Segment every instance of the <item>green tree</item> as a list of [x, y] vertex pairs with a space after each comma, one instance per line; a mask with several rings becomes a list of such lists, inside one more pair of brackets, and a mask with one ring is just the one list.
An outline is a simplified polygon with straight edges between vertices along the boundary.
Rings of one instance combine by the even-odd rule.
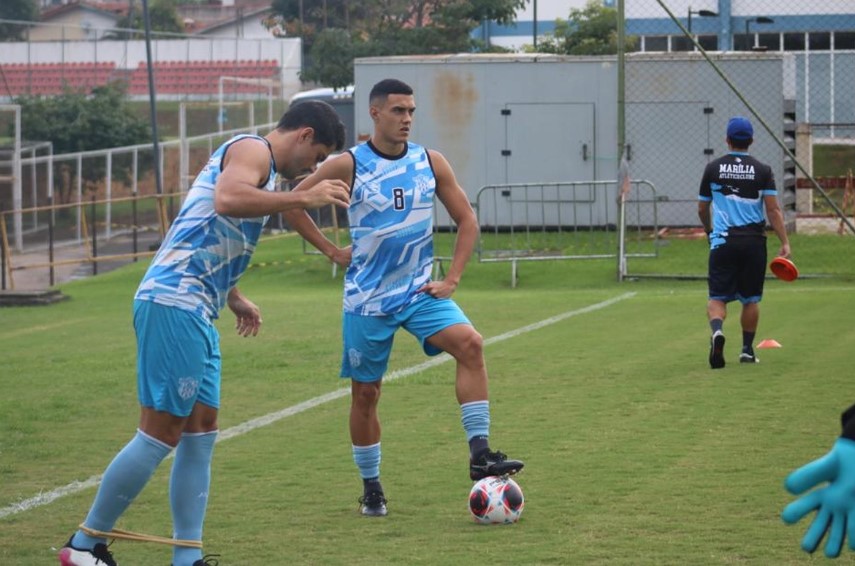
[[[39, 11], [35, 0], [3, 0], [0, 3], [0, 19], [9, 20], [16, 20], [32, 22], [38, 21], [39, 17]], [[4, 22], [0, 24], [0, 41], [18, 41], [26, 37], [27, 27], [21, 24], [6, 23]]]
[[[185, 32], [183, 23], [178, 13], [179, 0], [151, 0], [148, 4], [148, 8], [151, 30], [161, 32], [181, 33]], [[116, 27], [143, 31], [145, 28], [141, 0], [132, 0], [128, 14], [117, 21]], [[142, 33], [138, 33], [122, 31], [117, 31], [105, 35], [105, 39], [124, 39], [142, 37]]]
[[280, 15], [288, 22], [302, 23], [304, 27], [310, 27], [319, 31], [328, 28], [336, 28], [349, 29], [351, 20], [363, 18], [364, 11], [361, 6], [364, 2], [349, 0], [273, 0], [271, 6], [274, 12]]
[[333, 28], [324, 30], [317, 35], [311, 51], [311, 58], [314, 64], [308, 66], [301, 74], [301, 79], [305, 82], [317, 82], [333, 88], [341, 88], [353, 83], [353, 62], [356, 47], [349, 31], [342, 29]]
[[351, 31], [353, 22], [358, 22], [368, 18], [365, 6], [366, 2], [350, 0], [273, 0], [271, 6], [275, 15], [267, 20], [266, 24], [276, 36], [301, 37], [303, 44], [304, 55], [310, 53], [318, 34], [328, 29], [340, 29]]
[[[495, 20], [503, 24], [513, 23], [517, 10], [525, 6], [527, 0], [371, 0], [364, 3], [369, 7], [362, 27], [371, 38], [381, 40], [388, 35], [405, 41], [404, 49], [412, 51], [414, 46], [420, 48], [424, 54], [435, 52], [454, 52], [472, 46], [469, 34], [484, 21]], [[430, 30], [430, 33], [424, 33], [419, 30]], [[432, 42], [437, 40], [442, 42], [438, 45]], [[409, 29], [417, 33], [408, 34]]]
[[353, 58], [371, 56], [451, 53], [483, 50], [485, 46], [472, 39], [470, 33], [485, 20], [495, 20], [505, 24], [513, 22], [517, 10], [525, 5], [526, 0], [366, 0], [359, 2], [344, 0], [303, 0], [302, 21], [299, 14], [300, 0], [273, 0], [273, 7], [278, 13], [287, 35], [301, 37], [307, 54], [301, 79], [335, 87], [353, 83]]
[[[554, 32], [538, 42], [535, 52], [576, 55], [600, 55], [617, 53], [617, 11], [613, 8], [606, 7], [594, 0], [590, 0], [583, 9], [571, 9], [568, 20], [556, 19]], [[637, 38], [627, 37], [627, 47], [631, 50]], [[535, 50], [529, 46], [528, 51]]]
[[[150, 139], [150, 127], [147, 121], [130, 110], [123, 83], [116, 82], [105, 86], [94, 88], [90, 96], [84, 92], [67, 89], [61, 95], [49, 97], [27, 95], [16, 98], [15, 103], [21, 106], [22, 139], [52, 142], [54, 154], [59, 154], [124, 146], [144, 143]], [[84, 168], [83, 180], [89, 183], [96, 183], [105, 177], [105, 167], [101, 165]], [[70, 176], [60, 174], [60, 202], [66, 202], [73, 180]], [[114, 163], [114, 174], [121, 174], [118, 163]], [[129, 174], [127, 168], [122, 173]]]

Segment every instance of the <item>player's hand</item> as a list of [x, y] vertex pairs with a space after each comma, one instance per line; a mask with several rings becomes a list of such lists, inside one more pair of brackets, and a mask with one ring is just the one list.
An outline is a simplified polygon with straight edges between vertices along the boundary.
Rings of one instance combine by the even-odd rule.
[[237, 293], [230, 293], [228, 299], [228, 305], [236, 317], [236, 329], [239, 335], [246, 337], [250, 336], [256, 336], [261, 328], [262, 320], [260, 310], [254, 303]]
[[343, 248], [336, 248], [336, 249], [329, 258], [332, 262], [343, 268], [347, 268], [350, 265], [352, 257], [352, 247], [348, 246]]
[[305, 208], [317, 208], [331, 204], [342, 207], [347, 207], [350, 202], [350, 189], [346, 182], [336, 179], [324, 179], [311, 187], [301, 192], [304, 200], [304, 204]]
[[850, 550], [855, 550], [855, 441], [841, 437], [835, 443], [831, 451], [822, 457], [801, 467], [789, 474], [785, 482], [786, 489], [794, 494], [800, 494], [822, 483], [827, 484], [808, 493], [786, 506], [782, 514], [782, 519], [789, 524], [794, 524], [812, 511], [816, 510], [816, 515], [801, 542], [801, 549], [811, 553], [817, 549], [824, 535], [827, 535], [824, 552], [827, 557], [832, 558], [838, 557], [842, 549], [844, 538], [848, 537]]
[[789, 243], [787, 244], [783, 244], [780, 248], [777, 255], [782, 257], [789, 258], [791, 251]]
[[436, 298], [449, 298], [453, 294], [457, 287], [457, 285], [451, 282], [444, 280], [432, 281], [426, 284], [416, 291], [420, 293], [425, 293]]

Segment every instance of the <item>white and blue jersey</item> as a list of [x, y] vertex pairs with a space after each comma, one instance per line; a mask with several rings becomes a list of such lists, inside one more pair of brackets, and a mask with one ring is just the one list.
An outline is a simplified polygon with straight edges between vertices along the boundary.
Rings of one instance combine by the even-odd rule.
[[764, 197], [778, 195], [771, 167], [759, 161], [747, 153], [731, 152], [711, 162], [706, 166], [699, 190], [699, 201], [712, 202], [713, 212], [710, 245], [713, 250], [727, 242], [728, 237], [749, 236], [765, 238]]
[[408, 143], [402, 154], [395, 156], [384, 155], [369, 141], [349, 149], [354, 161], [354, 175], [349, 213], [350, 232], [352, 245], [352, 259], [345, 275], [343, 308], [345, 312], [359, 315], [379, 316], [397, 313], [423, 296], [415, 292], [430, 281], [433, 261], [433, 209], [436, 181], [427, 150], [415, 143]]
[[[179, 212], [138, 288], [135, 299], [174, 307], [193, 312], [209, 321], [216, 318], [226, 302], [228, 294], [247, 267], [267, 218], [235, 218], [217, 214], [214, 207], [214, 188], [222, 169], [222, 160], [231, 144], [241, 139], [252, 138], [268, 143], [264, 138], [248, 135], [239, 135], [227, 141], [215, 151], [192, 185]], [[270, 191], [275, 190], [275, 167], [272, 155], [268, 180], [258, 188]]]

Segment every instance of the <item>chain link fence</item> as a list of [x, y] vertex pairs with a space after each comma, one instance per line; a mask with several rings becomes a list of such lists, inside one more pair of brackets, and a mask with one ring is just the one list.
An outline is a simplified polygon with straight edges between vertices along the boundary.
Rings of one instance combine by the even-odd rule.
[[[657, 187], [658, 255], [654, 258], [627, 258], [625, 276], [683, 276], [703, 278], [706, 272], [705, 238], [697, 217], [698, 186], [706, 163], [727, 152], [725, 126], [732, 115], [749, 116], [755, 125], [755, 140], [750, 153], [773, 168], [793, 250], [793, 258], [804, 276], [831, 276], [855, 281], [855, 223], [855, 190], [852, 179], [855, 154], [855, 4], [845, 2], [746, 0], [719, 3], [711, 0], [637, 0], [618, 4], [624, 47], [619, 57], [624, 69], [622, 105], [624, 155], [631, 179], [647, 179]], [[777, 239], [771, 234], [769, 245], [772, 254], [777, 248]], [[653, 217], [643, 221], [652, 237]]]
[[[803, 275], [854, 281], [855, 189], [852, 178], [855, 159], [855, 5], [850, 2], [746, 0], [636, 0], [618, 3], [620, 50], [616, 59], [617, 89], [611, 87], [613, 58], [597, 59], [607, 91], [592, 95], [591, 104], [607, 106], [598, 123], [599, 146], [581, 143], [583, 157], [591, 146], [599, 151], [593, 162], [608, 160], [609, 167], [582, 180], [600, 184], [586, 200], [573, 184], [557, 189], [530, 186], [545, 180], [526, 170], [525, 177], [509, 177], [478, 205], [482, 234], [478, 258], [515, 262], [536, 258], [617, 257], [620, 275], [628, 277], [656, 276], [706, 278], [706, 244], [697, 216], [698, 187], [705, 165], [726, 151], [725, 126], [731, 115], [749, 115], [755, 125], [755, 141], [750, 152], [773, 168], [796, 260]], [[6, 223], [7, 249], [23, 250], [44, 245], [53, 229], [56, 239], [80, 245], [87, 229], [102, 243], [117, 241], [116, 235], [155, 226], [176, 212], [180, 198], [163, 200], [166, 213], [132, 199], [154, 193], [153, 155], [149, 146], [53, 157], [49, 147], [14, 143], [8, 138], [2, 142], [15, 151], [0, 160], [0, 214]], [[205, 113], [202, 123], [227, 130], [244, 110], [243, 101], [194, 106], [185, 100], [187, 116], [178, 122], [177, 140], [162, 144], [163, 184], [167, 192], [181, 193], [218, 143], [233, 132], [193, 138], [192, 114]], [[347, 218], [322, 210], [316, 220], [324, 227], [344, 228]], [[501, 112], [483, 119], [490, 127], [507, 122], [512, 114], [507, 104]], [[501, 159], [527, 161], [528, 130], [515, 152]], [[425, 90], [421, 101], [447, 110], [447, 99], [428, 96]], [[625, 180], [616, 179], [618, 158], [605, 148], [620, 148]], [[75, 204], [64, 212], [35, 210], [52, 203]], [[425, 77], [426, 66], [415, 63], [399, 71]], [[537, 87], [519, 96], [534, 104]], [[617, 115], [617, 144], [611, 142], [613, 116]], [[450, 245], [436, 248], [438, 257], [451, 256]], [[15, 115], [1, 112], [3, 132]], [[16, 178], [20, 189], [9, 193], [9, 178]], [[625, 205], [620, 215], [613, 206], [619, 197]], [[602, 208], [602, 217], [578, 216]], [[381, 65], [384, 74], [395, 68], [388, 60]], [[565, 142], [556, 150], [573, 157]], [[499, 210], [516, 215], [512, 219], [498, 216]], [[585, 124], [568, 122], [575, 133]], [[512, 117], [526, 115], [517, 104]], [[520, 63], [503, 59], [502, 68]], [[491, 213], [490, 202], [502, 204]], [[490, 78], [501, 71], [491, 66]], [[449, 132], [446, 124], [436, 139]], [[130, 253], [130, 243], [118, 252]], [[540, 163], [560, 162], [546, 157]]]

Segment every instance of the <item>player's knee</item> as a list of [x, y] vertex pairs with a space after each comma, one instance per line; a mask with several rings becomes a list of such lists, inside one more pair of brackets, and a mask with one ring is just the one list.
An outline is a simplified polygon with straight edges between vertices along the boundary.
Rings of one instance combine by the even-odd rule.
[[480, 363], [483, 359], [483, 337], [475, 330], [472, 327], [461, 339], [459, 343], [459, 354], [458, 359], [472, 363]]
[[156, 430], [142, 431], [150, 436], [163, 443], [175, 448], [178, 444], [180, 440], [182, 432], [181, 428], [171, 428]]
[[187, 419], [183, 427], [183, 432], [198, 433], [206, 433], [216, 430], [218, 426], [217, 417], [218, 419], [218, 409], [197, 401], [190, 415]]
[[218, 426], [217, 419], [217, 415], [212, 415], [210, 416], [206, 415], [197, 423], [195, 432], [200, 432], [204, 433], [211, 432], [217, 430]]
[[364, 383], [354, 382], [354, 386], [352, 389], [352, 401], [354, 406], [363, 410], [375, 407], [379, 401], [380, 393], [380, 381], [372, 383]]

